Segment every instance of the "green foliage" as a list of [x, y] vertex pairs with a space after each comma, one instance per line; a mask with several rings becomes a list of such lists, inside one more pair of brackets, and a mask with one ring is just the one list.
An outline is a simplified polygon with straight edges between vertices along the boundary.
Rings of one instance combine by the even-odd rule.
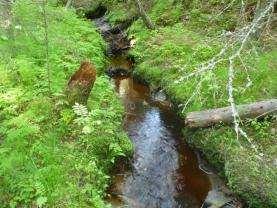
[[[131, 51], [138, 63], [137, 67], [134, 73], [138, 76], [142, 76], [147, 81], [152, 84], [165, 88], [173, 101], [179, 104], [187, 104], [183, 112], [183, 116], [187, 112], [209, 108], [220, 107], [228, 105], [228, 99], [226, 87], [227, 83], [228, 70], [225, 63], [218, 65], [214, 73], [210, 73], [209, 71], [200, 77], [191, 78], [179, 81], [180, 78], [187, 75], [198, 68], [200, 64], [210, 59], [220, 51], [221, 44], [210, 41], [205, 41], [204, 38], [197, 34], [184, 28], [182, 24], [176, 24], [170, 27], [160, 28], [155, 31], [149, 31], [141, 27], [141, 23], [137, 22], [130, 28], [130, 32], [137, 38], [137, 46]], [[277, 66], [274, 57], [277, 53], [273, 51], [253, 57], [247, 55], [243, 58], [246, 69], [242, 66], [237, 65], [235, 84], [235, 96], [237, 103], [246, 103], [260, 99], [272, 98], [276, 93], [276, 79], [274, 78], [276, 73], [272, 66]], [[202, 81], [197, 92], [196, 87], [201, 77]], [[196, 91], [195, 97], [191, 97]], [[251, 81], [251, 87], [249, 82], [248, 77]]]
[[[128, 156], [131, 152], [132, 147], [121, 126], [123, 109], [109, 86], [108, 80], [101, 75], [97, 79], [87, 106], [75, 105], [73, 109], [68, 106], [63, 94], [67, 80], [82, 60], [87, 59], [92, 61], [100, 74], [105, 64], [104, 43], [100, 36], [90, 23], [78, 18], [76, 14], [61, 7], [55, 7], [56, 1], [49, 1], [45, 8], [48, 27], [50, 73], [52, 93], [50, 98], [47, 93], [47, 80], [45, 44], [45, 25], [43, 21], [43, 11], [41, 2], [29, 0], [17, 0], [12, 9], [12, 21], [9, 28], [0, 28], [0, 177], [0, 203], [2, 207], [106, 207], [102, 199], [109, 182], [109, 171], [118, 157]], [[180, 77], [191, 72], [202, 63], [215, 55], [221, 49], [221, 44], [207, 37], [213, 37], [225, 30], [233, 30], [241, 21], [239, 14], [241, 1], [221, 0], [166, 1], [142, 0], [143, 6], [156, 26], [156, 30], [148, 31], [140, 18], [128, 31], [136, 38], [136, 46], [132, 51], [138, 65], [134, 74], [143, 78], [153, 85], [163, 87], [173, 100], [182, 106], [182, 115], [190, 111], [223, 106], [227, 105], [226, 84], [227, 70], [224, 62], [217, 66], [214, 73], [207, 72], [201, 77], [203, 81], [195, 95], [190, 97], [195, 93], [199, 78], [179, 80]], [[242, 140], [238, 141], [232, 127], [220, 126], [195, 132], [188, 137], [190, 143], [203, 150], [207, 158], [222, 171], [232, 189], [246, 199], [251, 207], [273, 207], [276, 203], [276, 147], [274, 143], [276, 128], [270, 119], [262, 122], [254, 120], [246, 122], [245, 127], [253, 142], [264, 155], [258, 155], [250, 148], [250, 144]], [[261, 99], [276, 97], [276, 51], [258, 52], [255, 56], [245, 55], [243, 59], [246, 69], [239, 63], [235, 63], [236, 78], [234, 82], [236, 103], [245, 103]], [[93, 10], [101, 3], [106, 5], [110, 11], [108, 18], [114, 24], [136, 14], [137, 10], [133, 1], [107, 0], [105, 1], [90, 1]], [[256, 1], [247, 1], [250, 5]]]
[[158, 25], [164, 26], [168, 25], [172, 25], [175, 23], [179, 22], [181, 19], [183, 11], [182, 10], [182, 6], [180, 2], [176, 3], [178, 1], [172, 0], [162, 0], [160, 1], [154, 1], [153, 6], [149, 11], [151, 20], [155, 22], [157, 26]]
[[[216, 0], [212, 1], [198, 0], [193, 0], [189, 1], [185, 0], [140, 0], [147, 13], [156, 26], [161, 27], [173, 25], [176, 23], [182, 23], [192, 30], [211, 36], [218, 35], [224, 30], [229, 31], [233, 31], [237, 25], [240, 25], [242, 21], [241, 10], [241, 1], [228, 0], [220, 1]], [[107, 0], [105, 1], [101, 1], [101, 4], [105, 4], [110, 11], [108, 15], [110, 21], [113, 23], [124, 20], [129, 17], [137, 14], [138, 12], [136, 6], [133, 1], [127, 0], [128, 1]], [[246, 12], [246, 19], [251, 19], [251, 5], [255, 5], [256, 0], [253, 0], [245, 2]], [[99, 1], [97, 1], [99, 5]]]
[[[62, 8], [54, 7], [51, 1], [46, 7], [49, 30], [49, 55], [51, 75], [52, 93], [50, 98], [47, 93], [45, 47], [41, 5], [36, 1], [22, 1], [16, 1], [13, 10], [14, 15], [12, 26], [15, 32], [12, 38], [1, 32], [6, 38], [1, 38], [0, 85], [0, 200], [1, 207], [97, 207], [102, 208], [106, 206], [103, 200], [110, 179], [109, 173], [117, 158], [129, 156], [132, 149], [131, 144], [121, 126], [123, 107], [115, 95], [106, 77], [101, 74], [106, 62], [104, 52], [105, 45], [101, 37], [96, 30], [90, 23], [78, 18], [72, 11], [67, 11]], [[75, 114], [73, 109], [68, 106], [63, 93], [69, 78], [83, 59], [89, 59], [96, 66], [99, 75], [92, 91], [92, 95], [88, 102], [88, 112], [87, 119]]]
[[242, 197], [247, 200], [250, 207], [274, 207], [277, 201], [276, 192], [276, 175], [275, 162], [277, 151], [275, 144], [276, 123], [269, 118], [262, 121], [253, 120], [245, 123], [246, 131], [259, 150], [263, 154], [257, 155], [253, 149], [249, 148], [249, 144], [240, 140], [240, 143], [237, 139], [232, 127], [224, 127], [220, 126], [193, 132], [185, 132], [192, 135], [187, 137], [189, 142], [198, 148], [202, 149], [205, 155], [221, 172], [227, 179], [229, 186]]
[[[103, 54], [105, 46], [100, 36], [96, 30], [91, 28], [91, 23], [83, 21], [78, 18], [76, 14], [67, 11], [63, 8], [58, 8], [48, 5], [46, 8], [46, 12], [48, 23], [49, 54], [49, 58], [52, 87], [54, 92], [60, 92], [66, 84], [60, 80], [65, 80], [66, 76], [71, 73], [76, 69], [80, 62], [90, 57], [97, 69], [102, 69], [105, 63], [104, 55]], [[0, 53], [2, 57], [9, 59], [10, 57], [24, 60], [32, 58], [29, 62], [33, 63], [40, 67], [45, 67], [46, 62], [45, 57], [45, 48], [43, 20], [41, 6], [38, 2], [33, 3], [32, 0], [24, 1], [16, 1], [16, 2], [13, 8], [14, 17], [12, 26], [14, 31], [13, 38], [8, 39], [1, 44]], [[40, 79], [46, 80], [47, 73], [43, 69], [40, 74]], [[11, 46], [13, 44], [13, 52], [7, 49], [11, 47]], [[43, 84], [47, 87], [47, 82]]]
[[[216, 42], [213, 37], [224, 30], [233, 30], [237, 24], [240, 1], [203, 1], [168, 1], [162, 5], [161, 1], [156, 1], [149, 11], [150, 16], [157, 26], [154, 31], [147, 30], [141, 20], [136, 21], [128, 31], [136, 38], [136, 46], [131, 52], [135, 58], [137, 64], [134, 75], [146, 81], [154, 87], [163, 87], [173, 102], [179, 106], [180, 113], [183, 117], [188, 112], [212, 108], [229, 106], [226, 86], [228, 81], [228, 61], [223, 61], [214, 68], [213, 73], [209, 71], [197, 77], [182, 78], [198, 68], [217, 54], [222, 47], [222, 43]], [[191, 144], [202, 150], [211, 163], [221, 171], [222, 176], [225, 176], [232, 190], [244, 198], [251, 207], [274, 207], [276, 203], [276, 171], [274, 166], [276, 154], [276, 144], [274, 144], [274, 134], [270, 133], [276, 129], [274, 121], [270, 119], [262, 122], [250, 121], [243, 125], [252, 141], [263, 155], [259, 156], [243, 138], [238, 140], [233, 127], [219, 126], [209, 129], [202, 129], [192, 133], [186, 131], [186, 136]], [[276, 50], [263, 51], [256, 42], [252, 42], [256, 47], [256, 53], [250, 55], [245, 53], [242, 57], [243, 65], [240, 61], [235, 61], [234, 97], [237, 104], [247, 103], [276, 97], [277, 88], [276, 59]], [[231, 3], [231, 7], [222, 13], [220, 12]], [[178, 11], [183, 11], [181, 17]], [[260, 161], [257, 157], [261, 157]]]

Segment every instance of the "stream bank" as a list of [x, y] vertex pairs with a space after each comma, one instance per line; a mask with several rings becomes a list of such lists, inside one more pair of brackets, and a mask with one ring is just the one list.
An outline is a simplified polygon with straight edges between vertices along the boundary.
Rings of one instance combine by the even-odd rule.
[[[197, 111], [212, 108], [218, 108], [228, 106], [228, 96], [226, 88], [228, 77], [228, 69], [224, 64], [220, 65], [211, 72], [207, 72], [203, 77], [203, 81], [200, 83], [201, 77], [197, 76], [186, 79], [184, 77], [194, 70], [202, 63], [209, 60], [220, 51], [221, 43], [212, 40], [190, 29], [182, 23], [161, 27], [154, 31], [147, 30], [142, 22], [137, 21], [129, 28], [128, 33], [136, 38], [136, 46], [129, 52], [137, 61], [136, 66], [133, 72], [134, 76], [146, 81], [152, 85], [161, 87], [178, 107], [178, 111], [183, 119], [188, 112]], [[237, 138], [233, 125], [219, 125], [204, 129], [205, 128], [190, 130], [183, 128], [186, 140], [192, 147], [200, 150], [208, 161], [217, 169], [227, 182], [229, 188], [243, 199], [249, 207], [275, 207], [277, 202], [276, 183], [276, 119], [267, 118], [262, 120], [256, 119], [240, 124], [261, 153], [262, 157], [258, 155], [244, 137]], [[236, 104], [243, 104], [276, 97], [276, 59], [276, 52], [269, 51], [264, 53], [260, 53], [255, 56], [248, 56], [244, 57], [247, 68], [251, 69], [246, 76], [243, 66], [237, 69], [235, 82], [236, 94]], [[247, 75], [251, 80], [251, 86], [247, 88]]]
[[[106, 58], [103, 50], [105, 43], [95, 27], [91, 27], [91, 23], [79, 17], [70, 9], [66, 10], [62, 7], [56, 7], [51, 0], [46, 6], [49, 44], [49, 57], [45, 59], [45, 30], [42, 26], [43, 22], [41, 12], [40, 1], [3, 1], [12, 3], [12, 13], [14, 20], [20, 20], [20, 23], [12, 22], [11, 27], [18, 25], [13, 37], [6, 36], [1, 26], [0, 49], [1, 58], [0, 65], [0, 207], [61, 207], [65, 208], [74, 207], [87, 207], [102, 208], [106, 206], [103, 200], [109, 181], [109, 174], [115, 159], [123, 155], [132, 155], [132, 144], [123, 129], [121, 123], [124, 111], [122, 104], [114, 92], [107, 77], [100, 72], [105, 68]], [[86, 107], [75, 104], [73, 109], [68, 103], [65, 94], [65, 90], [70, 77], [78, 67], [82, 61], [87, 59], [91, 61], [97, 70], [97, 77]], [[50, 75], [46, 73], [46, 66], [49, 62]], [[49, 90], [49, 79], [51, 81]]]
[[124, 103], [125, 109], [125, 116], [124, 127], [134, 144], [135, 148], [134, 156], [129, 166], [132, 168], [120, 168], [114, 177], [113, 183], [109, 191], [109, 197], [108, 202], [112, 203], [114, 207], [201, 207], [242, 207], [238, 201], [214, 172], [204, 161], [199, 154], [191, 150], [182, 138], [182, 122], [175, 112], [170, 101], [163, 91], [151, 91], [148, 87], [133, 79], [129, 74], [132, 74], [133, 60], [129, 58], [128, 51], [130, 48], [130, 41], [124, 31], [118, 30], [113, 30], [109, 25], [104, 15], [95, 19], [93, 19], [103, 37], [108, 43], [107, 55], [111, 60], [111, 64], [107, 71], [107, 75], [111, 76], [116, 90]]

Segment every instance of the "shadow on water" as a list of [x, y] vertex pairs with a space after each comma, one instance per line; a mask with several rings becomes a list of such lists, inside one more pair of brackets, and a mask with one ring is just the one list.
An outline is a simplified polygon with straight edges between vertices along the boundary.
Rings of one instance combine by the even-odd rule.
[[176, 207], [201, 207], [211, 187], [209, 179], [199, 168], [196, 156], [183, 141], [181, 133], [182, 123], [176, 114], [171, 110], [170, 106], [166, 100], [166, 96], [161, 92], [152, 95], [147, 86], [140, 84], [130, 77], [118, 77], [113, 79], [115, 88], [124, 103], [126, 113], [124, 123], [124, 128], [132, 140], [135, 149], [130, 171], [129, 169], [118, 170], [114, 177], [114, 183], [110, 190], [111, 197], [108, 201], [116, 207], [121, 207], [126, 204], [127, 207], [152, 208], [159, 207], [163, 208]]
[[104, 16], [107, 11], [107, 8], [105, 6], [99, 5], [96, 9], [91, 11], [91, 10], [85, 12], [85, 17], [88, 19], [93, 20]]

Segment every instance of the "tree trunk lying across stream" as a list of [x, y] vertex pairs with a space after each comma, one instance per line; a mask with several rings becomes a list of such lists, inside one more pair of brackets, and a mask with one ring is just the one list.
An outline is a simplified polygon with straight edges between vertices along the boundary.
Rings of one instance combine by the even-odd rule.
[[[191, 112], [187, 114], [185, 121], [186, 126], [191, 127], [189, 128], [207, 127], [220, 123], [231, 123], [233, 120], [233, 116], [231, 107], [223, 107], [225, 108], [220, 108], [207, 110], [203, 111]], [[241, 119], [263, 117], [267, 115], [272, 114], [277, 112], [277, 99], [270, 99], [272, 100], [268, 100], [242, 105], [238, 105], [237, 108], [238, 113]]]

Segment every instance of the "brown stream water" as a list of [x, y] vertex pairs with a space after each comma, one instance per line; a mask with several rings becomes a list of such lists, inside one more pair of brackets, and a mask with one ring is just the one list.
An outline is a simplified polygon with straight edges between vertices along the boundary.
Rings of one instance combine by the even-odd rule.
[[108, 201], [115, 207], [150, 208], [200, 207], [204, 201], [211, 187], [210, 181], [207, 175], [199, 169], [197, 158], [193, 151], [184, 143], [181, 132], [182, 124], [177, 115], [171, 109], [169, 103], [162, 92], [155, 93], [151, 93], [148, 87], [137, 82], [130, 77], [119, 77], [113, 79], [115, 88], [124, 104], [126, 113], [124, 123], [124, 127], [134, 145], [134, 153], [130, 168], [125, 168], [121, 165], [114, 177], [114, 182], [110, 190], [111, 197]]
[[92, 20], [108, 44], [107, 55], [111, 56], [111, 62], [110, 67], [107, 71], [112, 78], [115, 88], [125, 106], [125, 112], [124, 127], [132, 141], [134, 146], [134, 154], [132, 159], [129, 163], [122, 161], [117, 163], [113, 179], [113, 183], [108, 192], [109, 196], [107, 200], [113, 207], [148, 208], [179, 208], [236, 207], [231, 204], [227, 204], [234, 199], [229, 197], [230, 193], [218, 176], [211, 171], [201, 171], [208, 167], [198, 154], [196, 155], [188, 146], [184, 141], [182, 134], [183, 121], [175, 113], [165, 95], [161, 90], [155, 93], [150, 91], [149, 87], [138, 82], [129, 76], [122, 76], [130, 73], [133, 63], [128, 57], [129, 40], [125, 33], [119, 27], [111, 28], [104, 15]]

